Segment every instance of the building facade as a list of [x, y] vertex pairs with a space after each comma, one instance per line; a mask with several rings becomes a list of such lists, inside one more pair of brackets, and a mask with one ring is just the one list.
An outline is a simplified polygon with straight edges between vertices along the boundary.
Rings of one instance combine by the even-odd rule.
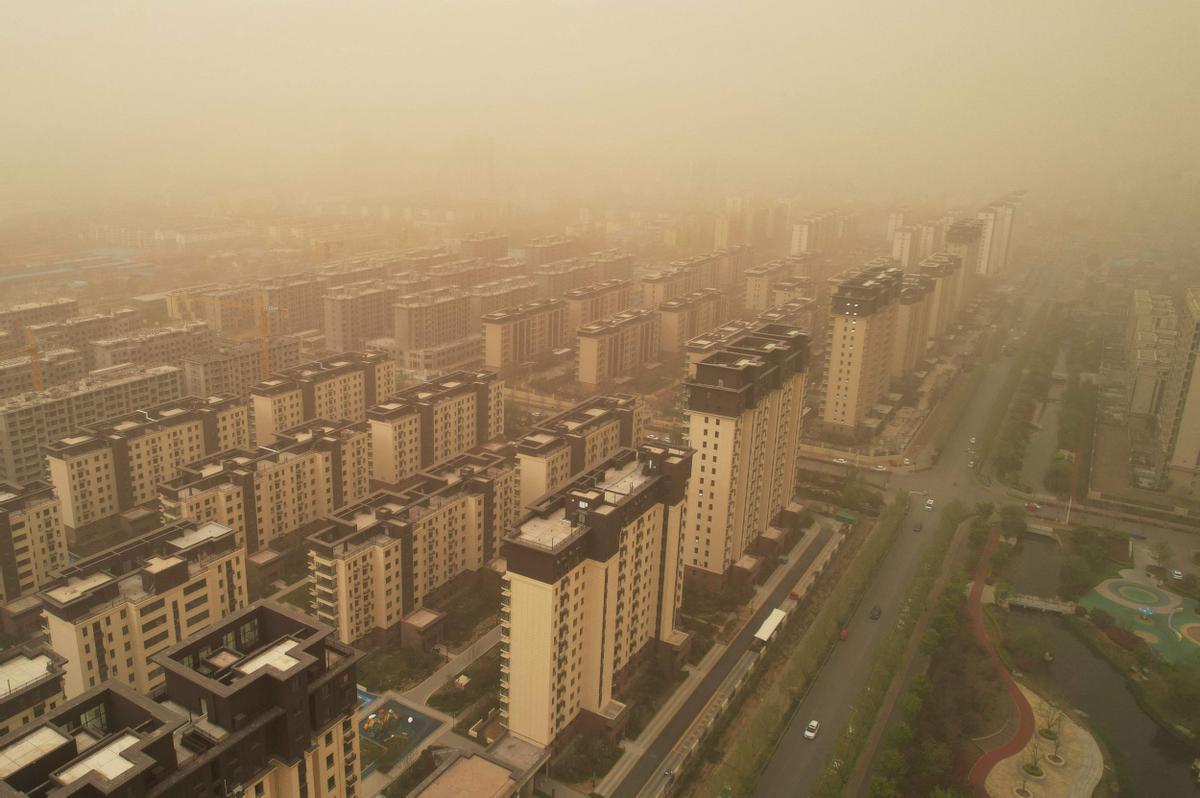
[[570, 344], [567, 305], [563, 299], [540, 299], [522, 305], [493, 312], [482, 317], [483, 341], [483, 358], [485, 368], [505, 374], [522, 365]]
[[622, 377], [632, 376], [641, 367], [657, 361], [660, 355], [661, 317], [657, 311], [643, 308], [623, 312], [581, 327], [577, 332], [578, 350], [577, 378], [585, 387], [596, 387]]

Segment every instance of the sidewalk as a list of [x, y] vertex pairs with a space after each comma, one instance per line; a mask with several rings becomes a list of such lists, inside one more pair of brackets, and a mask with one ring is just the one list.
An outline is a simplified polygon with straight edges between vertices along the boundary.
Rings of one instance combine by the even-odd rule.
[[[623, 752], [620, 758], [597, 785], [594, 792], [609, 796], [618, 787], [686, 701], [690, 699], [699, 685], [728, 649], [728, 645], [716, 642], [697, 666], [688, 667], [688, 674], [684, 681], [661, 706], [636, 740], [626, 740], [622, 742]], [[803, 535], [789, 554], [788, 559], [779, 565], [765, 583], [757, 587], [754, 595], [749, 604], [748, 619], [765, 601], [818, 536], [819, 525], [823, 521], [817, 520]]]
[[498, 624], [461, 652], [450, 659], [417, 686], [400, 694], [405, 700], [425, 705], [431, 695], [445, 684], [447, 680], [455, 676], [470, 666], [473, 662], [500, 642], [501, 628]]

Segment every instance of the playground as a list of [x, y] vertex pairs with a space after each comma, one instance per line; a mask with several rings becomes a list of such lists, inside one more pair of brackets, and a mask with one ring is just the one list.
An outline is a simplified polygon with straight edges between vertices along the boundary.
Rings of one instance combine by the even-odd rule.
[[359, 722], [361, 752], [363, 765], [362, 774], [364, 778], [376, 769], [390, 770], [393, 766], [419, 747], [422, 742], [440, 726], [441, 722], [393, 699], [389, 699], [368, 713], [361, 714]]
[[1083, 597], [1078, 604], [1090, 610], [1102, 610], [1112, 615], [1118, 625], [1131, 631], [1152, 646], [1169, 662], [1179, 662], [1200, 653], [1200, 605], [1191, 599], [1182, 597], [1161, 587], [1124, 578], [1112, 578], [1104, 581]]

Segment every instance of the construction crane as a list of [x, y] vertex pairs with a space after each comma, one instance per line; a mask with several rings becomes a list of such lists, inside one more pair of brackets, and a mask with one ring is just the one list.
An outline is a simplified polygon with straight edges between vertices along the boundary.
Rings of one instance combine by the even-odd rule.
[[0, 353], [0, 360], [18, 356], [27, 355], [30, 359], [32, 390], [42, 391], [44, 387], [43, 382], [41, 351], [38, 345], [37, 339], [30, 327], [26, 326], [24, 330], [26, 341], [26, 346]]
[[281, 316], [287, 316], [287, 310], [266, 304], [263, 296], [259, 292], [253, 299], [245, 300], [224, 298], [207, 294], [194, 294], [184, 291], [176, 294], [194, 300], [212, 302], [222, 306], [243, 310], [251, 310], [257, 324], [259, 343], [260, 379], [267, 380], [272, 372], [270, 364], [270, 314], [275, 313]]

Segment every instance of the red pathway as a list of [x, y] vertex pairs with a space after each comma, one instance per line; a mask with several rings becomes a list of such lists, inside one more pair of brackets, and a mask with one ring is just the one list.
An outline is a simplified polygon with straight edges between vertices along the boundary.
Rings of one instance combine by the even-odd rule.
[[997, 763], [1023, 750], [1034, 732], [1034, 719], [1031, 707], [1009, 672], [1000, 659], [987, 633], [981, 606], [981, 599], [986, 579], [990, 569], [991, 558], [999, 543], [999, 528], [993, 527], [976, 571], [968, 604], [968, 612], [975, 637], [987, 651], [993, 665], [1000, 675], [1012, 700], [1016, 705], [1019, 716], [1019, 726], [1015, 734], [1005, 743], [984, 753], [973, 765], [967, 778], [975, 798], [987, 798], [988, 794], [984, 786], [989, 773]]

